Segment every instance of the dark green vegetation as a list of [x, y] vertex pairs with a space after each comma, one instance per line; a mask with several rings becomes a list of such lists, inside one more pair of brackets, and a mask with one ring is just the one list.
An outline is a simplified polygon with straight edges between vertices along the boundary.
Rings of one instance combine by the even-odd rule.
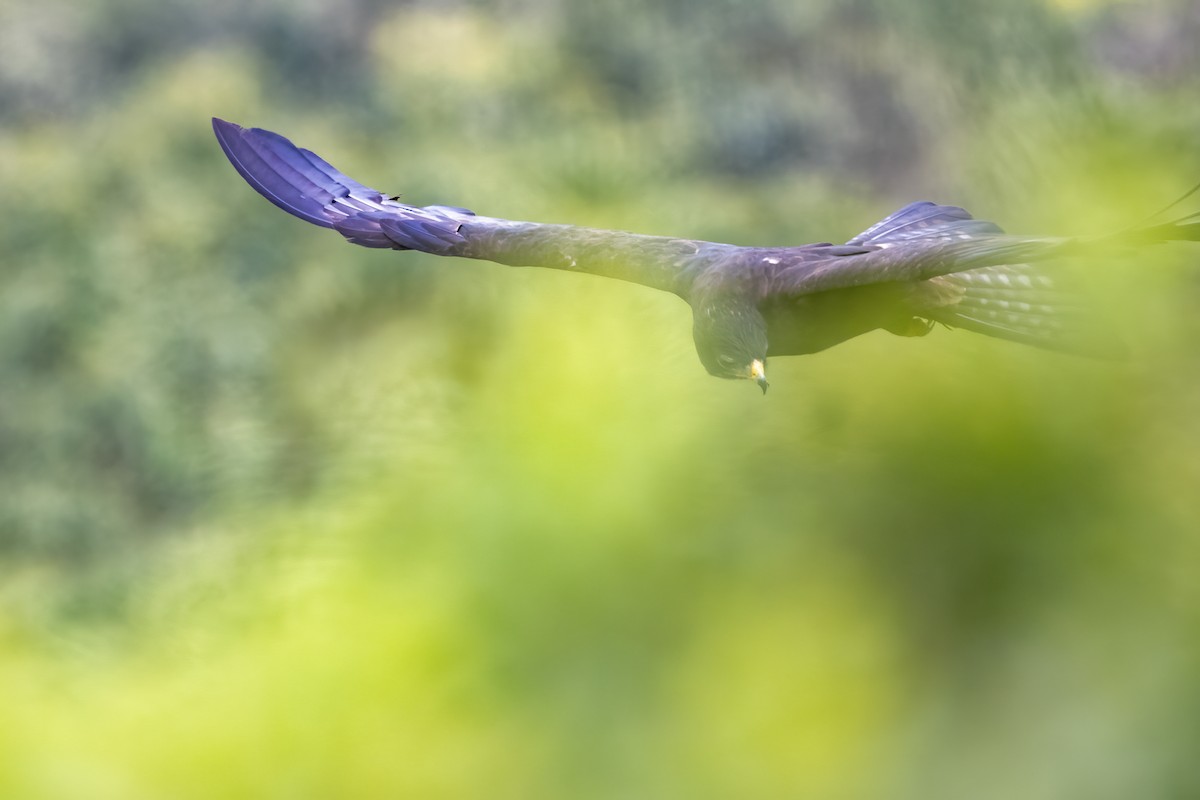
[[1200, 55], [1191, 3], [875, 2], [380, 4], [253, 3], [253, 10], [135, 0], [0, 5], [0, 549], [0, 795], [7, 797], [591, 797], [1184, 798], [1200, 793], [1194, 755], [1200, 743], [1200, 539], [1200, 253], [1185, 247], [1073, 266], [1130, 342], [1128, 362], [1095, 363], [943, 330], [913, 342], [874, 334], [812, 358], [773, 360], [770, 396], [711, 380], [694, 361], [686, 307], [670, 296], [599, 279], [356, 249], [280, 213], [243, 186], [210, 138], [212, 114], [278, 129], [411, 202], [464, 204], [482, 213], [763, 245], [846, 238], [909, 199], [951, 201], [1020, 233], [1099, 233], [1153, 211], [1200, 178]]

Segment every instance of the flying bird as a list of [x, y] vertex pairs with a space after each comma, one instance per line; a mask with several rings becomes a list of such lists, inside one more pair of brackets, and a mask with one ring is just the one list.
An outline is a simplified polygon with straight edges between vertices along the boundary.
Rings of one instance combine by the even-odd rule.
[[252, 187], [282, 210], [316, 225], [334, 229], [355, 245], [487, 260], [514, 266], [537, 266], [617, 278], [675, 294], [689, 304], [693, 313], [693, 337], [701, 363], [714, 377], [750, 379], [767, 392], [767, 357], [814, 353], [878, 328], [903, 336], [924, 336], [937, 323], [1049, 349], [1082, 352], [1096, 349], [1096, 342], [1084, 335], [1086, 315], [1078, 298], [1060, 288], [1038, 264], [1049, 259], [1168, 241], [1200, 240], [1200, 213], [1100, 238], [1009, 236], [994, 223], [974, 218], [962, 208], [923, 201], [906, 205], [843, 244], [825, 242], [789, 247], [754, 247], [480, 216], [460, 206], [413, 206], [350, 179], [315, 154], [270, 131], [213, 119], [214, 134], [234, 167]]

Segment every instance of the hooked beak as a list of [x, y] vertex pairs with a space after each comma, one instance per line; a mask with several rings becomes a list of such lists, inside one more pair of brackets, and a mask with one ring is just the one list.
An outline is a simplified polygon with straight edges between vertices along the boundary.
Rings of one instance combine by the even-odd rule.
[[763, 394], [765, 395], [769, 385], [766, 379], [765, 370], [765, 366], [762, 360], [758, 359], [754, 359], [750, 366], [749, 377], [757, 383], [761, 389]]

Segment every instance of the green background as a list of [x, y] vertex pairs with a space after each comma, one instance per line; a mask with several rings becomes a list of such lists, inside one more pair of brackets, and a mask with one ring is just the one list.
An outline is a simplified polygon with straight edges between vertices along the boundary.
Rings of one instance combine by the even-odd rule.
[[1106, 233], [1145, 217], [1200, 180], [1200, 20], [1193, 2], [630, 0], [385, 3], [0, 0], [0, 796], [8, 798], [1186, 798], [1200, 795], [1200, 356], [1200, 251], [1175, 245], [1062, 266], [1087, 284], [1130, 350], [1125, 361], [1087, 361], [942, 329], [921, 340], [874, 333], [817, 356], [771, 361], [772, 392], [707, 377], [693, 354], [688, 308], [669, 295], [602, 279], [354, 248], [267, 205], [225, 163], [208, 126], [211, 115], [281, 131], [361, 180], [412, 202], [464, 205], [486, 214], [751, 244], [841, 241], [915, 198], [960, 204], [1018, 234]]

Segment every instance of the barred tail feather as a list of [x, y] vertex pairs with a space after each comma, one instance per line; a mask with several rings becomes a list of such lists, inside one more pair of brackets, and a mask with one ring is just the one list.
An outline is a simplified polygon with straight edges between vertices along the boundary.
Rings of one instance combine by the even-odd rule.
[[1059, 288], [1050, 276], [1028, 265], [1006, 265], [982, 268], [943, 276], [933, 280], [951, 287], [954, 300], [927, 313], [928, 318], [948, 326], [1046, 349], [1098, 357], [1118, 357], [1123, 351], [1123, 345], [1101, 322], [1081, 297]]

